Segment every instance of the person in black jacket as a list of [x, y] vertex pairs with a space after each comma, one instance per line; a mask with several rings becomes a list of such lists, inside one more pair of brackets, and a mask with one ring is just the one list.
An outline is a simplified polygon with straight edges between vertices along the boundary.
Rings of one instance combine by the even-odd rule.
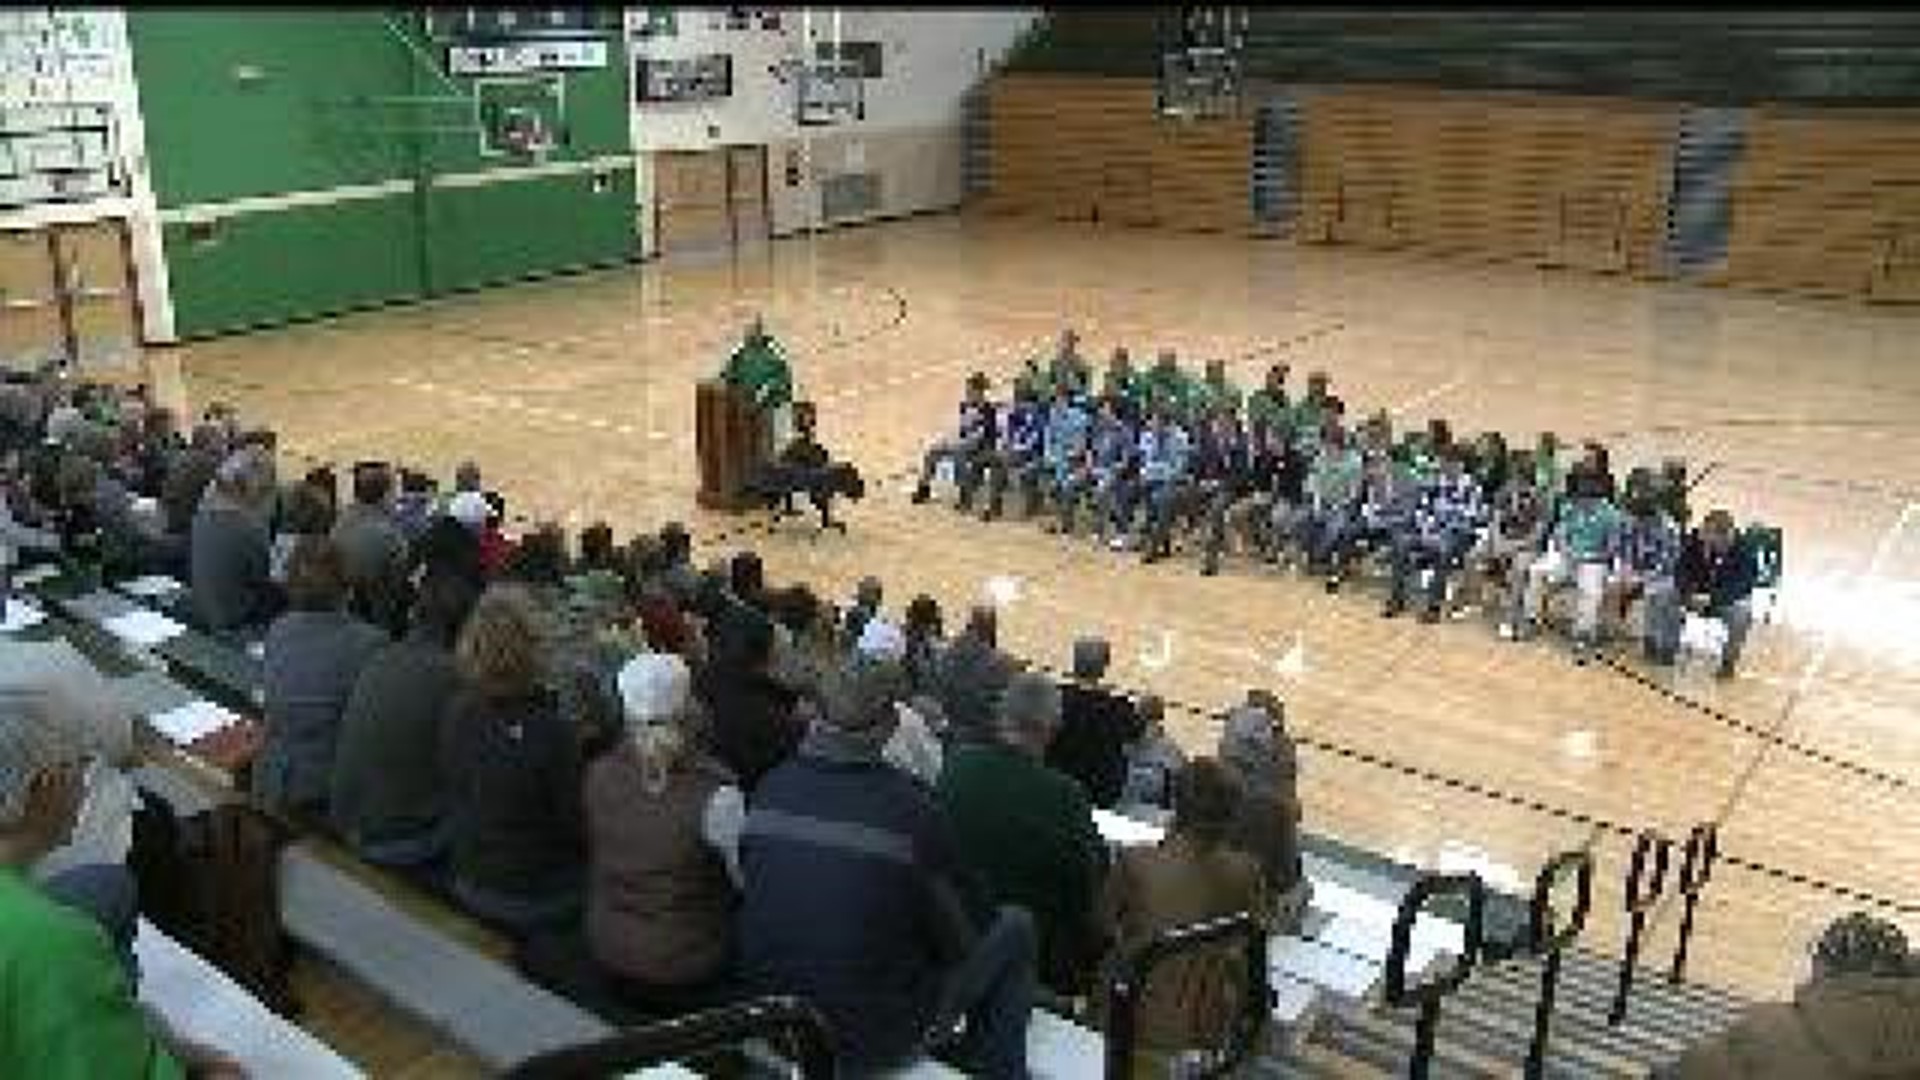
[[775, 631], [770, 621], [751, 612], [738, 612], [725, 636], [717, 639], [714, 655], [696, 679], [695, 692], [708, 709], [713, 755], [738, 778], [742, 790], [750, 794], [766, 772], [790, 757], [806, 731], [796, 712], [798, 696], [771, 675]]
[[516, 934], [529, 935], [544, 928], [563, 928], [577, 918], [583, 903], [586, 870], [580, 736], [563, 722], [557, 701], [543, 686], [548, 667], [547, 636], [534, 601], [522, 586], [502, 584], [483, 593], [460, 636], [455, 656], [467, 686], [450, 704], [441, 729], [439, 768], [446, 779], [453, 894], [467, 910]]
[[1685, 606], [1697, 615], [1718, 620], [1726, 627], [1726, 640], [1717, 674], [1722, 680], [1733, 677], [1752, 622], [1751, 595], [1759, 579], [1757, 557], [1750, 540], [1736, 532], [1732, 515], [1724, 509], [1715, 509], [1689, 534], [1684, 543], [1676, 573], [1676, 587]]
[[1131, 701], [1100, 686], [1111, 659], [1110, 643], [1100, 638], [1082, 638], [1073, 646], [1073, 680], [1062, 688], [1061, 724], [1046, 751], [1046, 765], [1081, 782], [1094, 805], [1109, 809], [1117, 803], [1127, 776], [1127, 745], [1143, 737], [1145, 726]]

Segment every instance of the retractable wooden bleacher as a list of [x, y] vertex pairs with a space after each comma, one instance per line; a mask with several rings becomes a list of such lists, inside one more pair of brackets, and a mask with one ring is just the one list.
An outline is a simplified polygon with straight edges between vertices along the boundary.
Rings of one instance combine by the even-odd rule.
[[1299, 219], [1294, 235], [1303, 240], [1639, 275], [1658, 273], [1665, 234], [1672, 142], [1679, 109], [1670, 105], [1552, 95], [1382, 87], [1340, 87], [1303, 90]]
[[1007, 74], [994, 77], [988, 91], [991, 156], [989, 189], [977, 207], [987, 214], [1204, 232], [1248, 233], [1254, 225], [1248, 184], [1252, 149], [1252, 126], [1244, 120], [1199, 118], [1187, 123], [1162, 119], [1156, 112], [1156, 85], [1153, 79], [1069, 75]]
[[1733, 180], [1731, 228], [1724, 272], [1715, 279], [1735, 285], [1821, 296], [1846, 296], [1889, 301], [1920, 301], [1920, 109], [1800, 108], [1753, 109], [1746, 128], [1745, 150]]

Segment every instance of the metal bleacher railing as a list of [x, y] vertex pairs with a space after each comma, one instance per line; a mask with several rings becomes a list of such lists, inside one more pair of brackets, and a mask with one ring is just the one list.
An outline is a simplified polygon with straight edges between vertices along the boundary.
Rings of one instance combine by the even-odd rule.
[[698, 1057], [754, 1039], [790, 1039], [790, 1058], [803, 1080], [831, 1080], [836, 1074], [833, 1036], [826, 1022], [812, 1007], [792, 997], [767, 997], [634, 1028], [584, 1045], [555, 1050], [530, 1059], [506, 1074], [512, 1080], [596, 1080]]
[[[1407, 1075], [1417, 1078], [1427, 1076], [1435, 1052], [1438, 1024], [1444, 1000], [1466, 985], [1478, 969], [1516, 959], [1541, 960], [1542, 967], [1524, 1076], [1543, 1077], [1556, 1007], [1556, 991], [1562, 955], [1572, 948], [1585, 926], [1592, 902], [1594, 859], [1586, 850], [1569, 850], [1550, 858], [1537, 873], [1527, 928], [1518, 942], [1503, 942], [1483, 932], [1481, 911], [1489, 890], [1476, 873], [1424, 873], [1402, 898], [1386, 963], [1383, 1001], [1391, 1007], [1413, 1007], [1419, 1010]], [[1637, 833], [1621, 892], [1628, 929], [1605, 1022], [1610, 1029], [1623, 1025], [1629, 1013], [1647, 919], [1655, 905], [1667, 896], [1673, 841], [1654, 830]], [[1412, 926], [1430, 902], [1443, 897], [1463, 897], [1468, 910], [1462, 952], [1446, 969], [1410, 984], [1409, 946]], [[1676, 987], [1682, 983], [1698, 901], [1719, 855], [1716, 826], [1703, 822], [1692, 829], [1682, 849], [1681, 864], [1672, 884], [1683, 909], [1677, 940], [1665, 982]], [[1563, 921], [1555, 923], [1556, 899], [1572, 876], [1574, 896]]]

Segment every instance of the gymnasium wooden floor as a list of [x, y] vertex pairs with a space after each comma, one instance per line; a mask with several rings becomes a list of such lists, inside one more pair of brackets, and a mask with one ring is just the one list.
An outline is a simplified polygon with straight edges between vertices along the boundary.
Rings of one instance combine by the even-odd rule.
[[[1116, 642], [1116, 682], [1166, 695], [1177, 736], [1193, 749], [1212, 746], [1218, 712], [1254, 684], [1282, 691], [1301, 750], [1307, 827], [1427, 866], [1472, 866], [1521, 891], [1550, 852], [1592, 843], [1600, 862], [1590, 946], [1618, 950], [1620, 881], [1632, 830], [1652, 827], [1680, 839], [1695, 822], [1719, 821], [1724, 855], [1699, 917], [1692, 973], [1754, 994], [1781, 995], [1803, 973], [1807, 942], [1829, 918], [1855, 906], [1883, 911], [1920, 933], [1920, 525], [1920, 322], [1913, 313], [1669, 285], [1250, 241], [939, 216], [782, 242], [730, 261], [668, 263], [539, 283], [158, 352], [150, 362], [160, 387], [196, 407], [221, 398], [278, 427], [293, 452], [342, 462], [385, 455], [449, 471], [470, 454], [521, 514], [579, 526], [603, 517], [625, 533], [681, 517], [702, 537], [754, 545], [778, 580], [800, 576], [843, 598], [863, 573], [880, 574], [894, 610], [924, 589], [957, 621], [965, 605], [991, 596], [1003, 605], [1003, 633], [1017, 653], [1062, 667], [1076, 633], [1100, 631]], [[1495, 426], [1528, 443], [1540, 428], [1612, 439], [1620, 467], [1684, 453], [1705, 475], [1694, 500], [1785, 527], [1788, 583], [1772, 624], [1756, 629], [1744, 676], [1725, 686], [1692, 671], [1641, 682], [1605, 666], [1576, 668], [1554, 644], [1503, 644], [1478, 617], [1436, 627], [1379, 619], [1376, 592], [1328, 597], [1316, 585], [1241, 563], [1208, 581], [1188, 558], [1152, 568], [1018, 521], [985, 526], [937, 506], [910, 506], [906, 473], [928, 438], [949, 425], [961, 378], [978, 367], [1003, 378], [1066, 323], [1079, 326], [1096, 360], [1122, 341], [1140, 358], [1169, 345], [1191, 363], [1222, 356], [1250, 388], [1273, 356], [1328, 371], [1356, 413], [1387, 406], [1407, 425], [1446, 415], [1460, 432]], [[793, 525], [776, 536], [694, 508], [693, 382], [713, 370], [756, 310], [796, 356], [803, 392], [821, 405], [825, 438], [880, 481], [838, 537]], [[1673, 903], [1659, 909], [1647, 957], [1663, 963], [1678, 918]]]

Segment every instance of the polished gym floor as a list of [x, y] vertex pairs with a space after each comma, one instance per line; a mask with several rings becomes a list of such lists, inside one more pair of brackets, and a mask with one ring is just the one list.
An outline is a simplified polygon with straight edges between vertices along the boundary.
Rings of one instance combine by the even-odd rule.
[[[1920, 352], [1920, 315], [1910, 310], [1259, 241], [945, 216], [783, 240], [733, 257], [676, 261], [540, 282], [150, 353], [150, 373], [164, 394], [195, 408], [222, 399], [281, 431], [290, 462], [390, 457], [449, 475], [458, 459], [475, 457], [518, 517], [580, 526], [604, 518], [622, 535], [679, 517], [695, 529], [705, 559], [752, 545], [777, 580], [804, 579], [841, 600], [864, 573], [882, 577], [893, 611], [922, 590], [940, 599], [953, 626], [971, 602], [999, 603], [1005, 642], [1022, 657], [1064, 668], [1075, 635], [1102, 632], [1116, 644], [1115, 683], [1166, 696], [1174, 735], [1194, 751], [1212, 747], [1220, 711], [1256, 684], [1281, 692], [1299, 743], [1307, 828], [1424, 866], [1477, 869], [1498, 885], [1523, 892], [1552, 852], [1590, 844], [1600, 862], [1590, 946], [1619, 950], [1621, 878], [1634, 831], [1653, 828], [1679, 841], [1698, 822], [1719, 824], [1722, 856], [1699, 913], [1690, 973], [1752, 994], [1781, 995], [1803, 973], [1807, 941], [1836, 913], [1864, 907], [1920, 927]], [[950, 426], [963, 377], [984, 369], [1003, 391], [1024, 356], [1048, 348], [1062, 324], [1076, 325], [1097, 364], [1120, 342], [1141, 362], [1168, 346], [1192, 366], [1218, 356], [1250, 390], [1273, 358], [1329, 373], [1355, 416], [1384, 406], [1405, 426], [1444, 415], [1461, 434], [1495, 427], [1528, 445], [1540, 429], [1612, 442], [1617, 470], [1681, 454], [1701, 477], [1692, 502], [1785, 528], [1786, 582], [1736, 681], [1718, 684], [1706, 670], [1645, 671], [1632, 659], [1577, 668], [1557, 642], [1503, 643], [1478, 613], [1437, 626], [1381, 618], [1377, 584], [1329, 597], [1316, 583], [1240, 559], [1206, 580], [1190, 554], [1156, 566], [1015, 520], [986, 525], [942, 505], [911, 506], [909, 473], [927, 441]], [[819, 404], [824, 439], [874, 481], [844, 536], [697, 510], [693, 385], [715, 370], [754, 311], [788, 347], [803, 394]], [[1665, 963], [1679, 917], [1670, 898], [1655, 911], [1648, 962]]]

